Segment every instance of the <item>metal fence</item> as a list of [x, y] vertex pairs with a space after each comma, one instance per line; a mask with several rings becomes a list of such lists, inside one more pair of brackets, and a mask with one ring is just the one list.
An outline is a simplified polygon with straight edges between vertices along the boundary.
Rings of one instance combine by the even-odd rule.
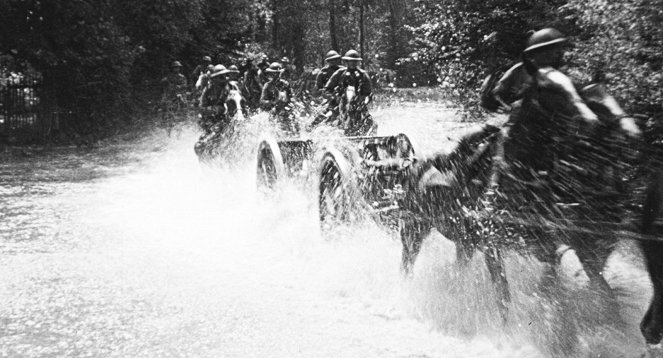
[[7, 137], [12, 137], [18, 140], [46, 138], [59, 129], [62, 123], [64, 114], [45, 104], [43, 93], [43, 78], [39, 75], [29, 75], [18, 73], [11, 73], [0, 79], [0, 135]]

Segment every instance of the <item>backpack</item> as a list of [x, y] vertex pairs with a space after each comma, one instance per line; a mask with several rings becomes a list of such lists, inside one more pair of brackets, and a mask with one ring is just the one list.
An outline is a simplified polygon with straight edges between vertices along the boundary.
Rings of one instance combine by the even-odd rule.
[[480, 96], [480, 105], [485, 109], [489, 111], [494, 112], [499, 108], [500, 104], [496, 99], [493, 94], [493, 90], [497, 82], [501, 76], [501, 71], [494, 71], [484, 78], [482, 85], [479, 92]]

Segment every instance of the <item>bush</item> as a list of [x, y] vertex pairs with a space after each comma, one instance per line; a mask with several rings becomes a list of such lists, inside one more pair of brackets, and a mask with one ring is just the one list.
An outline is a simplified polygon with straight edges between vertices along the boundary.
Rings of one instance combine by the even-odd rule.
[[420, 0], [416, 10], [422, 25], [411, 28], [416, 37], [416, 50], [411, 57], [415, 56], [437, 66], [443, 86], [460, 105], [466, 115], [481, 117], [482, 113], [478, 104], [478, 91], [484, 77], [495, 70], [508, 68], [518, 60], [525, 44], [528, 30], [552, 26], [563, 30], [575, 46], [570, 52], [570, 72], [576, 75], [574, 79], [589, 81], [597, 76], [605, 79], [609, 88], [623, 104], [627, 110], [651, 114], [663, 111], [661, 105], [663, 98], [663, 30], [660, 25], [663, 19], [663, 0], [571, 0], [567, 1], [549, 0], [491, 0], [484, 2], [452, 0], [441, 3], [430, 0]]

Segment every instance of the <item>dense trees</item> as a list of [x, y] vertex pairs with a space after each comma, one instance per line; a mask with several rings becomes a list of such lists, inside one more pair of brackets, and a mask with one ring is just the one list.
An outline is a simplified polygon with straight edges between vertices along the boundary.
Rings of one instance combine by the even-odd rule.
[[187, 71], [193, 68], [202, 55], [211, 55], [215, 62], [230, 63], [265, 53], [273, 58], [290, 57], [299, 69], [321, 66], [324, 54], [331, 48], [343, 52], [353, 47], [361, 52], [370, 71], [386, 68], [399, 71], [398, 85], [438, 84], [467, 109], [476, 108], [476, 92], [481, 80], [488, 72], [508, 66], [517, 60], [526, 40], [528, 30], [551, 25], [561, 27], [575, 45], [571, 51], [570, 63], [578, 77], [588, 79], [597, 72], [630, 110], [661, 112], [663, 80], [663, 0], [488, 0], [482, 1], [450, 0], [201, 0], [0, 0], [0, 69], [11, 64], [26, 64], [43, 74], [46, 88], [44, 101], [79, 114], [82, 122], [98, 124], [122, 117], [122, 113], [135, 107], [136, 93], [144, 93], [164, 75], [170, 62], [175, 59], [182, 61]]
[[590, 70], [592, 74], [597, 73], [628, 107], [633, 111], [653, 114], [663, 112], [663, 0], [623, 0], [607, 1], [603, 0], [588, 2], [580, 0], [572, 0], [568, 2], [566, 13], [575, 14], [577, 29], [573, 54], [573, 61], [576, 68]]
[[569, 64], [572, 72], [578, 80], [588, 81], [599, 74], [626, 107], [633, 111], [653, 113], [663, 111], [662, 104], [663, 73], [661, 68], [663, 53], [663, 32], [662, 28], [663, 0], [492, 0], [482, 1], [447, 0], [443, 1], [419, 0], [417, 8], [418, 25], [413, 27], [416, 40], [414, 56], [436, 66], [445, 87], [467, 109], [477, 109], [477, 91], [484, 76], [491, 71], [508, 66], [518, 60], [527, 38], [527, 31], [553, 25], [563, 30], [574, 45], [570, 50]]

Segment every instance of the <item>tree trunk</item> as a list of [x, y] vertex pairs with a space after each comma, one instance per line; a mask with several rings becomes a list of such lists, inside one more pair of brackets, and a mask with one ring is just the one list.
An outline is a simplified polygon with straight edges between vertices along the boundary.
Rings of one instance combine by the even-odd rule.
[[276, 2], [274, 2], [273, 5], [272, 13], [273, 18], [272, 35], [272, 47], [276, 49], [280, 48], [278, 33], [279, 31], [279, 17], [278, 10]]
[[368, 59], [366, 55], [365, 48], [365, 37], [364, 14], [364, 9], [365, 7], [364, 0], [360, 0], [359, 5], [359, 26], [360, 48], [360, 53], [366, 61]]
[[387, 65], [393, 68], [401, 53], [403, 44], [402, 43], [401, 29], [403, 14], [403, 4], [402, 0], [388, 0], [389, 14], [389, 31], [390, 43], [387, 50]]
[[300, 39], [304, 39], [306, 32], [305, 26], [301, 22], [297, 22], [294, 27], [292, 31], [292, 38], [296, 40], [292, 41], [293, 48], [293, 52], [294, 58], [293, 63], [296, 67], [299, 72], [303, 71], [304, 66], [305, 62], [306, 52], [306, 45], [305, 41], [297, 40], [295, 39]]
[[328, 4], [329, 8], [329, 18], [330, 36], [332, 50], [333, 49], [337, 51], [341, 51], [340, 50], [338, 43], [336, 24], [335, 4], [335, 0], [329, 0]]

